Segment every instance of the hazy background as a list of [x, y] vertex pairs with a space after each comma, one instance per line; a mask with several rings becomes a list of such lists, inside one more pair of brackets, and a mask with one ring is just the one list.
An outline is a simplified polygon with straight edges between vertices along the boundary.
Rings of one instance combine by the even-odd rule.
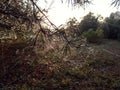
[[92, 4], [87, 6], [86, 9], [85, 9], [81, 7], [77, 8], [79, 7], [74, 8], [67, 4], [69, 3], [65, 2], [62, 3], [61, 0], [46, 0], [46, 2], [43, 0], [41, 1], [38, 2], [39, 7], [40, 5], [42, 9], [48, 9], [48, 13], [47, 14], [49, 18], [54, 24], [58, 26], [65, 23], [68, 19], [74, 17], [80, 21], [84, 15], [85, 16], [88, 12], [92, 12], [96, 15], [100, 15], [104, 17], [105, 17], [109, 16], [111, 12], [120, 11], [120, 7], [119, 9], [115, 8], [112, 6], [111, 5], [111, 0], [93, 0], [93, 3]]

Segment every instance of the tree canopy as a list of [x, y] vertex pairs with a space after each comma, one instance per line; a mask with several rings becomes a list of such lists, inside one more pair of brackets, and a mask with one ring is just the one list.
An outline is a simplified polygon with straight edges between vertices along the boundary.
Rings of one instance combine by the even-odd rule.
[[98, 20], [99, 16], [97, 17], [94, 16], [93, 13], [90, 12], [90, 13], [85, 16], [84, 17], [79, 26], [80, 30], [83, 32], [88, 30], [92, 28], [92, 29], [96, 30], [98, 26]]
[[111, 13], [109, 17], [105, 18], [105, 23], [104, 21], [103, 27], [106, 38], [113, 39], [115, 39], [120, 40], [120, 14], [119, 16], [120, 12], [114, 12], [116, 13]]

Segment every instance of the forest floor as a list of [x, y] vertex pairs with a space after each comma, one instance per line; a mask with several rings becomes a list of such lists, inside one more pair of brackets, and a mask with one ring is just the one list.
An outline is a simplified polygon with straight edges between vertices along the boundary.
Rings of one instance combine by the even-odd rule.
[[[38, 52], [37, 63], [39, 62], [38, 67], [40, 68], [35, 68], [33, 75], [34, 78], [28, 80], [34, 85], [26, 86], [26, 85], [19, 89], [15, 89], [16, 90], [120, 90], [120, 42], [113, 40], [104, 40], [103, 43], [99, 44], [93, 44], [87, 43], [76, 49], [77, 48], [73, 48], [72, 47], [71, 52], [66, 55], [61, 54], [61, 52], [57, 52], [53, 50], [45, 51]], [[10, 90], [10, 89], [6, 89], [6, 90]], [[15, 90], [13, 89], [11, 89], [11, 90]]]
[[[48, 59], [47, 58], [45, 62], [45, 58], [43, 61], [46, 63], [49, 63], [52, 74], [50, 78], [48, 80], [48, 78], [46, 79], [52, 83], [48, 85], [52, 86], [47, 88], [49, 88], [49, 90], [120, 90], [120, 42], [113, 40], [104, 40], [102, 44], [86, 44], [86, 46], [83, 46], [78, 49], [78, 47], [75, 51], [75, 49], [72, 50], [70, 56], [69, 54], [64, 57], [59, 58], [59, 54], [55, 53], [56, 54], [52, 54], [51, 51], [48, 55], [47, 53], [46, 56]], [[49, 57], [53, 56], [52, 57], [52, 58]], [[46, 90], [48, 89], [43, 89]]]
[[[85, 77], [85, 78], [88, 77], [87, 79], [84, 79], [82, 81], [83, 86], [80, 85], [79, 89], [77, 88], [76, 90], [120, 90], [120, 42], [113, 40], [104, 40], [102, 44], [99, 45], [95, 44], [87, 44], [87, 49], [83, 49], [77, 56], [73, 57], [70, 60], [71, 64], [75, 63], [74, 64], [73, 66], [81, 66], [83, 70], [84, 69], [87, 71], [85, 72], [81, 70], [80, 72], [84, 73]], [[82, 55], [84, 57], [81, 57], [81, 53]], [[85, 53], [85, 57], [84, 55]], [[82, 62], [83, 60], [83, 64]], [[90, 68], [90, 72], [89, 70]], [[79, 83], [81, 83], [80, 81]], [[88, 69], [85, 69], [86, 68]], [[87, 72], [89, 73], [86, 73]]]

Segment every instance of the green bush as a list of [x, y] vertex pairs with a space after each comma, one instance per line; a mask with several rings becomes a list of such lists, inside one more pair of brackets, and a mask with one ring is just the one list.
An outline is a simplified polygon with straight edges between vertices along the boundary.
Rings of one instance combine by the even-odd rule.
[[89, 30], [83, 33], [83, 35], [87, 40], [88, 42], [93, 43], [101, 43], [104, 36], [103, 31], [104, 30], [98, 29], [96, 31], [92, 29], [89, 29]]

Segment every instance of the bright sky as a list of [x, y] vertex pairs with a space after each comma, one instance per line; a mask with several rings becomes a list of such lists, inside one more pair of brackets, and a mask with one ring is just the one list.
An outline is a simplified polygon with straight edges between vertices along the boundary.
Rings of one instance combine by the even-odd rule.
[[[88, 5], [86, 9], [84, 10], [82, 7], [78, 8], [74, 8], [70, 6], [68, 6], [68, 3], [61, 3], [61, 0], [45, 0], [48, 2], [46, 3], [45, 4], [44, 0], [41, 0], [38, 4], [40, 7], [44, 9], [44, 8], [48, 9], [49, 7], [49, 10], [47, 14], [47, 15], [52, 22], [56, 25], [59, 26], [59, 25], [64, 24], [68, 21], [69, 18], [73, 18], [74, 17], [80, 21], [80, 19], [88, 13], [91, 12], [95, 13], [95, 15], [103, 15], [101, 16], [105, 17], [109, 16], [111, 12], [120, 11], [120, 7], [119, 9], [115, 8], [112, 6], [110, 6], [111, 0], [93, 0], [93, 4], [92, 5]], [[62, 0], [65, 1], [67, 0]]]

